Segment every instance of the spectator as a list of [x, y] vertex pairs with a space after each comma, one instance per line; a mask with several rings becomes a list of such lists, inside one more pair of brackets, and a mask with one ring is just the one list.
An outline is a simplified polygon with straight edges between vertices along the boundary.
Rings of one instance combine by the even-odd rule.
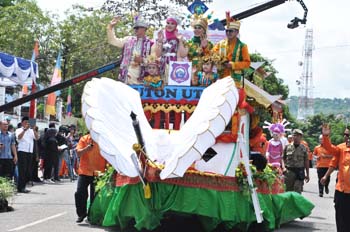
[[337, 167], [338, 169], [338, 180], [336, 184], [336, 189], [334, 197], [336, 223], [338, 232], [346, 232], [350, 231], [350, 215], [348, 211], [350, 207], [350, 171], [349, 167], [350, 153], [350, 141], [349, 137], [350, 133], [349, 129], [346, 128], [344, 132], [344, 143], [340, 144], [337, 146], [332, 145], [329, 137], [331, 132], [329, 125], [325, 124], [322, 128], [323, 140], [323, 145], [325, 149], [329, 151], [334, 155], [331, 161], [328, 169], [325, 175], [322, 177], [321, 182], [322, 184], [326, 184], [328, 178]]
[[0, 176], [2, 177], [6, 177], [11, 180], [13, 179], [13, 176], [15, 165], [17, 162], [17, 153], [15, 145], [15, 140], [14, 135], [9, 132], [8, 131], [8, 123], [5, 119], [5, 121], [2, 121], [0, 127], [1, 127], [0, 138]]
[[[39, 178], [38, 174], [39, 164], [39, 149], [38, 145], [40, 137], [37, 142], [35, 139], [34, 142], [34, 146], [32, 158], [32, 165], [31, 169], [32, 171], [31, 179], [29, 179], [33, 182], [41, 183], [43, 181]], [[38, 127], [36, 126], [35, 125], [34, 129], [39, 135]]]
[[49, 126], [48, 130], [46, 131], [42, 142], [42, 146], [43, 146], [45, 151], [44, 154], [45, 154], [44, 159], [44, 183], [54, 183], [54, 181], [52, 177], [53, 169], [54, 166], [58, 166], [58, 158], [59, 154], [57, 138], [56, 139], [57, 131], [57, 130], [54, 123], [50, 123]]
[[56, 165], [54, 165], [54, 181], [61, 181], [60, 178], [60, 171], [62, 167], [62, 163], [63, 159], [67, 156], [68, 150], [68, 143], [66, 137], [67, 128], [64, 126], [60, 126], [59, 129], [58, 133], [56, 137], [58, 144], [59, 153], [58, 160], [58, 164]]
[[18, 192], [22, 193], [26, 193], [31, 192], [26, 189], [26, 184], [29, 180], [31, 176], [31, 164], [34, 146], [34, 140], [38, 140], [39, 136], [37, 132], [31, 128], [29, 122], [28, 123], [29, 117], [23, 117], [21, 123], [21, 128], [16, 129], [16, 136], [18, 143], [18, 183], [17, 188]]
[[101, 156], [98, 144], [94, 142], [89, 134], [88, 134], [80, 138], [77, 148], [77, 154], [80, 159], [80, 163], [78, 172], [79, 174], [77, 186], [77, 190], [75, 194], [75, 199], [76, 211], [79, 218], [75, 221], [78, 223], [82, 222], [87, 215], [87, 206], [88, 192], [88, 188], [90, 185], [90, 206], [92, 203], [94, 198], [95, 192], [95, 187], [94, 178], [98, 172], [105, 172], [106, 160]]
[[319, 138], [320, 145], [316, 146], [314, 149], [313, 155], [318, 158], [316, 164], [318, 177], [319, 183], [318, 181], [319, 191], [319, 197], [323, 197], [324, 188], [327, 195], [329, 192], [329, 188], [328, 188], [330, 180], [330, 176], [326, 179], [325, 185], [321, 184], [321, 180], [322, 178], [326, 173], [328, 169], [330, 162], [333, 157], [333, 155], [323, 146], [322, 135], [320, 135]]

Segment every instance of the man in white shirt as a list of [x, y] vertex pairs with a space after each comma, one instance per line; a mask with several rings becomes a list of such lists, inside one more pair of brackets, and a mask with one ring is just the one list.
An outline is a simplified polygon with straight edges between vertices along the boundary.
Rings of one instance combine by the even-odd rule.
[[21, 123], [22, 127], [17, 129], [15, 133], [18, 143], [17, 153], [18, 157], [18, 180], [17, 189], [19, 193], [26, 193], [31, 192], [25, 188], [26, 184], [30, 177], [32, 172], [30, 170], [34, 146], [34, 140], [38, 140], [39, 134], [34, 130], [30, 126], [28, 117], [23, 117]]

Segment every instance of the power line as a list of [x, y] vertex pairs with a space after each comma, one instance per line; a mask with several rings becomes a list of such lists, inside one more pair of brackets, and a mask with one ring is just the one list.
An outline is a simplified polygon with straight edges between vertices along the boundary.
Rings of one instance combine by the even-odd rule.
[[[326, 46], [315, 47], [314, 50], [314, 51], [318, 51], [326, 49], [331, 49], [346, 48], [350, 48], [350, 44], [344, 44], [342, 45]], [[266, 52], [267, 51], [263, 52], [267, 54], [272, 54], [289, 53], [300, 52], [300, 49], [291, 49], [289, 50], [272, 51], [268, 51]]]

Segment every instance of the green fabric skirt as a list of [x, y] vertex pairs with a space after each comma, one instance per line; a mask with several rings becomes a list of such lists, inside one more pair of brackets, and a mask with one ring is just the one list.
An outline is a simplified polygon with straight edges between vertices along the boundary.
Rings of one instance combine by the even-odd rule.
[[[200, 219], [203, 228], [207, 231], [212, 231], [220, 224], [224, 224], [226, 228], [232, 228], [238, 226], [247, 228], [252, 223], [256, 221], [252, 200], [250, 195], [245, 195], [240, 192], [228, 191], [219, 191], [207, 189], [186, 187], [154, 182], [150, 183], [152, 195], [150, 199], [145, 199], [144, 195], [144, 191], [141, 183], [133, 185], [127, 185], [120, 187], [105, 186], [99, 191], [90, 208], [89, 215], [89, 220], [92, 224], [96, 224], [104, 226], [117, 226], [124, 228], [129, 224], [130, 220], [134, 219], [136, 229], [140, 230], [143, 229], [152, 230], [158, 227], [165, 213], [170, 212], [190, 214], [197, 215]], [[310, 215], [314, 205], [301, 195], [295, 192], [286, 192], [281, 194], [258, 194], [260, 205], [263, 212], [264, 222], [266, 229], [272, 230], [278, 227], [283, 223]]]

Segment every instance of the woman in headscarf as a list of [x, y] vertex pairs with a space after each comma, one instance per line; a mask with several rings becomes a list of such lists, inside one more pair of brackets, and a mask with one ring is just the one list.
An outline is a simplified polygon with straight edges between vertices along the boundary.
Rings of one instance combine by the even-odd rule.
[[[166, 19], [166, 23], [165, 30], [159, 30], [155, 48], [154, 49], [156, 56], [160, 58], [160, 75], [164, 76], [165, 84], [167, 80], [169, 69], [169, 65], [170, 61], [182, 61], [187, 58], [188, 50], [184, 45], [184, 39], [182, 35], [178, 33], [177, 27], [180, 23], [179, 19], [173, 16], [171, 16]], [[181, 112], [179, 113], [175, 112], [175, 118], [173, 126], [173, 129], [178, 130], [180, 129], [181, 116]], [[169, 124], [170, 118], [169, 113], [165, 113], [165, 128], [169, 130]], [[154, 114], [156, 121], [160, 121], [161, 111]]]

